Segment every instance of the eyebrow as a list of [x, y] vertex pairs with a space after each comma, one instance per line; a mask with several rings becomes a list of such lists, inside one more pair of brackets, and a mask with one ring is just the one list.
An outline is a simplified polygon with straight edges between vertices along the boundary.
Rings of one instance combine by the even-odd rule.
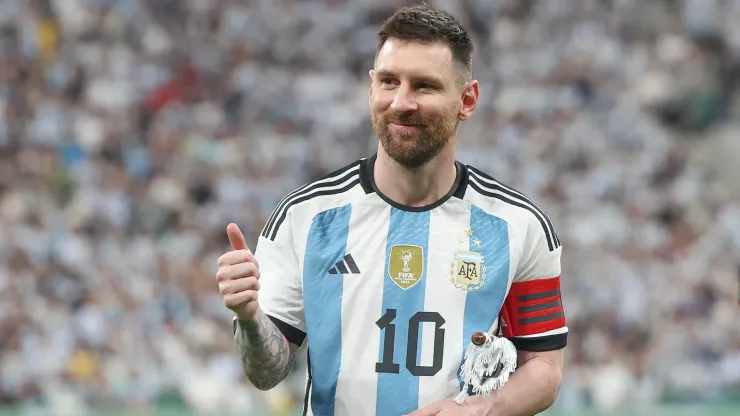
[[[417, 75], [412, 77], [413, 79], [441, 85], [444, 85], [444, 82], [442, 78], [432, 75]], [[398, 77], [394, 72], [387, 70], [382, 69], [377, 71], [376, 72], [376, 76], [380, 78], [389, 77]]]

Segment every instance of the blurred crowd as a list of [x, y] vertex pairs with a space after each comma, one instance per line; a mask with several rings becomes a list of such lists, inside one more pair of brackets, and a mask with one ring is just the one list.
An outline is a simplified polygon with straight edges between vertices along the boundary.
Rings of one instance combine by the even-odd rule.
[[[275, 203], [291, 189], [374, 151], [377, 145], [368, 121], [367, 90], [377, 27], [403, 0], [0, 0], [0, 403], [31, 409], [47, 406], [73, 416], [95, 407], [144, 409], [165, 403], [201, 410], [288, 410], [301, 404], [304, 388], [303, 359], [291, 379], [268, 393], [256, 392], [244, 379], [230, 332], [230, 312], [223, 306], [215, 284], [216, 259], [228, 248], [224, 226], [233, 220], [245, 230], [251, 247]], [[740, 210], [722, 184], [690, 161], [690, 144], [715, 126], [736, 118], [740, 56], [740, 4], [739, 0], [559, 0], [555, 1], [451, 0], [426, 2], [450, 10], [469, 27], [475, 43], [474, 74], [481, 83], [481, 103], [475, 117], [461, 127], [459, 157], [535, 198], [551, 217], [563, 242], [563, 295], [570, 331], [565, 378], [558, 405], [564, 408], [646, 406], [668, 400], [713, 400], [740, 389], [740, 327], [737, 323], [740, 267]]]

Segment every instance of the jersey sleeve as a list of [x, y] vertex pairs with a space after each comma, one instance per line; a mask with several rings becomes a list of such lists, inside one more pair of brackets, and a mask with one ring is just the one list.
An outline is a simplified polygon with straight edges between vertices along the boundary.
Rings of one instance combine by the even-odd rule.
[[[567, 343], [567, 329], [560, 288], [561, 260], [562, 249], [552, 226], [543, 227], [536, 217], [532, 216], [532, 221], [528, 224], [521, 258], [513, 279], [512, 284], [501, 312], [501, 334], [510, 339], [519, 350], [534, 351], [546, 351], [564, 348]], [[549, 219], [544, 218], [549, 226]]]
[[301, 346], [304, 342], [306, 335], [302, 283], [302, 275], [296, 253], [294, 229], [292, 225], [291, 210], [288, 210], [286, 219], [281, 224], [274, 235], [264, 232], [260, 236], [254, 254], [259, 264], [260, 272], [258, 299], [260, 307], [265, 314], [272, 320], [285, 336], [287, 340], [296, 345]]

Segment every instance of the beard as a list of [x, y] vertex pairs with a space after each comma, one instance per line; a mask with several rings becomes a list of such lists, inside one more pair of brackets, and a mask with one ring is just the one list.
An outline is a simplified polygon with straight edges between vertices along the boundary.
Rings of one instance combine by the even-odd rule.
[[[457, 126], [456, 112], [433, 118], [427, 118], [415, 113], [408, 116], [399, 116], [391, 111], [385, 114], [378, 115], [371, 111], [371, 120], [373, 129], [380, 139], [381, 144], [385, 152], [398, 163], [408, 168], [418, 168], [429, 162], [442, 151], [454, 133]], [[390, 131], [390, 124], [394, 122], [418, 127], [418, 131], [398, 133]]]

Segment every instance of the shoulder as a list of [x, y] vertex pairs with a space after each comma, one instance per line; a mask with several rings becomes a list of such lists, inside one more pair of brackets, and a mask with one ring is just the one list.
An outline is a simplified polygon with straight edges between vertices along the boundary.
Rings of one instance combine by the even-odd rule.
[[360, 169], [365, 159], [359, 159], [300, 187], [294, 190], [281, 199], [267, 221], [262, 231], [261, 236], [270, 240], [274, 240], [280, 228], [288, 216], [298, 214], [302, 220], [308, 221], [321, 211], [342, 205], [350, 202], [354, 199], [365, 194], [360, 181]]
[[466, 164], [468, 175], [468, 188], [474, 192], [466, 192], [466, 199], [502, 217], [513, 225], [526, 230], [527, 235], [534, 233], [545, 240], [549, 251], [557, 250], [561, 244], [552, 222], [546, 213], [533, 199], [521, 192], [499, 181], [475, 167]]

